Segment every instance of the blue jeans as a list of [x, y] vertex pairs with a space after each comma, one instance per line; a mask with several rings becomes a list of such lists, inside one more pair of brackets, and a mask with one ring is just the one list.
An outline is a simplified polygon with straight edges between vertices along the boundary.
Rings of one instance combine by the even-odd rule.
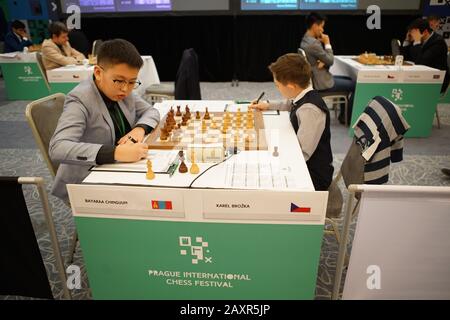
[[[348, 110], [347, 123], [350, 123], [352, 112], [356, 83], [351, 78], [343, 76], [333, 76], [335, 82], [333, 87], [328, 89], [318, 91], [321, 93], [332, 92], [348, 92]], [[342, 107], [340, 110], [339, 119], [342, 124], [345, 120], [344, 118], [345, 116], [345, 111]]]

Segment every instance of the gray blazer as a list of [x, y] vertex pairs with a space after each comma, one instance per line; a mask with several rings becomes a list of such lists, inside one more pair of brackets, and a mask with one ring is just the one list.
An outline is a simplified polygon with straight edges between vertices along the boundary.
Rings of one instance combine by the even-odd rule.
[[[300, 47], [305, 51], [307, 59], [311, 66], [312, 72], [312, 78], [313, 88], [317, 90], [322, 90], [332, 88], [334, 85], [334, 79], [332, 75], [329, 71], [329, 68], [333, 65], [334, 61], [333, 49], [324, 49], [321, 42], [317, 39], [305, 34], [301, 42]], [[325, 67], [321, 69], [318, 68], [318, 59], [325, 64]]]
[[[66, 201], [69, 200], [65, 184], [80, 184], [88, 174], [91, 166], [96, 165], [97, 154], [102, 145], [114, 145], [116, 140], [113, 122], [105, 104], [91, 76], [82, 82], [69, 93], [66, 97], [63, 112], [59, 120], [53, 136], [49, 144], [49, 155], [52, 160], [60, 163], [53, 186], [52, 194]], [[118, 103], [131, 128], [138, 124], [145, 124], [153, 128], [159, 123], [160, 117], [158, 110], [153, 107], [137, 95], [133, 93]]]

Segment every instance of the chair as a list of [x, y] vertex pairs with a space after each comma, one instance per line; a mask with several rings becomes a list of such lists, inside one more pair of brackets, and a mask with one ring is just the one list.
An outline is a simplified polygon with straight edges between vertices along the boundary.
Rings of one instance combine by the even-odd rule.
[[306, 59], [307, 59], [306, 54], [306, 53], [302, 48], [298, 48], [297, 51], [297, 53], [304, 57]]
[[36, 58], [38, 66], [43, 76], [44, 81], [49, 91], [51, 90], [50, 87], [48, 80], [48, 78], [45, 66], [43, 62], [42, 54], [40, 52], [36, 52]]
[[[160, 102], [164, 100], [173, 100], [175, 97], [175, 87], [174, 83], [165, 84], [161, 84], [159, 78], [157, 70], [153, 59], [150, 59], [148, 68], [151, 70], [150, 74], [148, 76], [150, 84], [146, 86], [144, 90], [143, 97], [149, 102], [153, 104]], [[146, 61], [144, 58], [144, 64], [143, 68], [147, 67], [146, 66]], [[145, 74], [145, 69], [140, 71]], [[144, 84], [147, 81], [143, 81]]]
[[61, 93], [57, 93], [32, 102], [26, 106], [26, 117], [32, 131], [35, 140], [52, 176], [55, 177], [59, 164], [51, 162], [48, 152], [49, 144], [50, 140], [53, 135], [60, 116], [61, 116], [63, 110], [65, 95]]
[[392, 55], [395, 61], [396, 56], [401, 55], [401, 44], [400, 40], [396, 39], [392, 39], [391, 42], [391, 49]]
[[[349, 102], [348, 97], [348, 92], [319, 92], [320, 95], [324, 100], [329, 108], [329, 109], [333, 110], [337, 119], [338, 115], [337, 114], [338, 110], [338, 106], [342, 107], [342, 104], [344, 108], [345, 120], [345, 124], [348, 125], [348, 106]], [[330, 104], [331, 104], [331, 108], [330, 108]]]
[[103, 42], [102, 40], [98, 39], [94, 41], [92, 47], [92, 54], [93, 56], [97, 56], [98, 52], [99, 49]]
[[72, 299], [66, 284], [67, 279], [51, 211], [43, 178], [39, 177], [0, 177], [0, 186], [3, 209], [0, 215], [0, 227], [5, 226], [0, 235], [0, 252], [2, 263], [0, 263], [0, 295], [15, 295], [51, 299], [53, 296], [43, 261], [30, 218], [26, 203], [23, 194], [22, 185], [29, 184], [37, 187], [45, 218], [56, 264], [56, 270], [63, 287], [63, 296], [67, 299]]
[[198, 57], [194, 49], [190, 48], [183, 51], [183, 53], [179, 67], [176, 75], [175, 84], [175, 100], [201, 100], [201, 92], [199, 80], [199, 72]]
[[[381, 119], [381, 124], [382, 128], [375, 128], [380, 134], [380, 138], [385, 143], [379, 145], [386, 145], [393, 146], [396, 151], [394, 155], [391, 154], [392, 149], [385, 149], [380, 153], [385, 155], [383, 160], [377, 159], [378, 164], [388, 158], [389, 162], [398, 162], [402, 160], [397, 151], [401, 149], [402, 136], [410, 128], [406, 121], [400, 113], [399, 109], [390, 101], [382, 97], [375, 97], [366, 108], [370, 108], [372, 113], [374, 106], [382, 104], [382, 108], [389, 111], [382, 114], [377, 114], [378, 118]], [[372, 168], [370, 172], [371, 180], [365, 182], [365, 169], [367, 161], [362, 155], [362, 148], [355, 137], [342, 163], [341, 167], [329, 188], [331, 201], [335, 208], [342, 209], [342, 198], [337, 197], [332, 195], [331, 191], [336, 188], [341, 177], [347, 189], [352, 184], [357, 184], [374, 183], [381, 184], [387, 181], [388, 176], [384, 175], [380, 177], [372, 175], [376, 172], [380, 173], [383, 168], [378, 166], [376, 170]], [[327, 209], [327, 218], [326, 222], [330, 223], [334, 230], [326, 230], [334, 233], [338, 242], [340, 242], [340, 235], [336, 228], [337, 224], [331, 218], [340, 214], [340, 211], [336, 212], [330, 212]], [[359, 203], [358, 198], [354, 209], [349, 209], [352, 218], [357, 214]], [[359, 120], [365, 122], [369, 117], [372, 122], [373, 118], [365, 111]], [[396, 136], [388, 136], [386, 132], [397, 132]], [[365, 137], [363, 134], [360, 138], [361, 142], [372, 137]], [[398, 114], [398, 117], [394, 117], [390, 118], [390, 114]], [[394, 126], [392, 119], [398, 122]], [[386, 151], [390, 152], [386, 156]]]
[[148, 86], [145, 90], [145, 97], [149, 97], [146, 99], [151, 101], [148, 101], [153, 104], [159, 102], [163, 100], [171, 100], [175, 99], [175, 88], [174, 84], [166, 84], [156, 83]]
[[[65, 95], [61, 93], [57, 93], [32, 102], [26, 106], [26, 118], [32, 131], [34, 138], [52, 176], [55, 177], [59, 166], [59, 164], [51, 161], [48, 153], [49, 143], [55, 131], [59, 119], [62, 113], [65, 99]], [[72, 241], [70, 253], [70, 261], [73, 261], [73, 255], [75, 251], [78, 239], [77, 231], [75, 232]]]
[[[337, 174], [333, 180], [329, 188], [329, 195], [326, 218], [326, 223], [331, 224], [332, 230], [326, 229], [325, 233], [330, 234], [334, 234], [338, 244], [341, 240], [341, 238], [337, 222], [333, 219], [340, 216], [341, 214], [343, 203], [343, 198], [338, 185], [341, 178], [342, 178], [347, 189], [352, 184], [364, 184], [364, 167], [367, 161], [361, 156], [361, 147], [357, 144], [355, 139], [353, 139], [352, 143], [347, 153]], [[356, 215], [359, 204], [359, 199], [358, 199], [355, 206], [352, 210], [352, 219]]]

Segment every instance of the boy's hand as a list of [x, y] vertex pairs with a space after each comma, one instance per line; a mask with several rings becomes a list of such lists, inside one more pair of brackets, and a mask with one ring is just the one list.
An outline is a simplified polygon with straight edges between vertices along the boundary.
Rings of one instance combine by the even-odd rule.
[[137, 142], [142, 142], [145, 136], [145, 131], [144, 129], [140, 127], [136, 127], [128, 133], [121, 138], [118, 142], [119, 145], [124, 144], [129, 141], [136, 143]]
[[317, 60], [318, 65], [317, 66], [318, 69], [321, 69], [325, 67], [325, 63], [321, 62], [323, 61]]
[[249, 106], [250, 109], [255, 109], [260, 111], [264, 111], [268, 109], [269, 109], [270, 106], [269, 103], [263, 102], [256, 103], [256, 100], [254, 100]]
[[114, 157], [115, 161], [128, 162], [135, 162], [147, 157], [148, 149], [147, 144], [141, 143], [132, 143], [131, 141], [126, 143], [118, 145], [115, 150]]

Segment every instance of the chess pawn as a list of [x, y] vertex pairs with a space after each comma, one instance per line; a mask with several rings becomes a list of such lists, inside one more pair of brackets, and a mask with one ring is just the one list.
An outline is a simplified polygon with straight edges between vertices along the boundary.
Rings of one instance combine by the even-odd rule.
[[163, 128], [161, 128], [160, 133], [160, 140], [163, 141], [167, 140], [168, 138], [168, 134], [167, 129]]
[[190, 173], [193, 174], [198, 174], [199, 172], [200, 171], [198, 166], [195, 162], [195, 154], [194, 150], [192, 150], [191, 155], [191, 164]]
[[207, 107], [206, 106], [204, 118], [202, 119], [206, 120], [210, 120], [210, 115]]
[[176, 116], [182, 116], [181, 110], [181, 106], [177, 106], [177, 109]]
[[181, 163], [179, 167], [179, 170], [177, 170], [181, 173], [185, 173], [188, 172], [188, 169], [184, 161], [184, 157], [182, 158], [181, 159]]
[[212, 120], [211, 125], [211, 129], [213, 129], [213, 130], [217, 129], [217, 126], [214, 120]]
[[155, 174], [152, 170], [152, 162], [149, 160], [147, 160], [147, 168], [146, 179], [151, 180], [155, 178]]
[[200, 112], [198, 111], [196, 111], [196, 120], [200, 120], [201, 119]]
[[279, 155], [278, 148], [276, 145], [274, 148], [273, 155], [272, 153], [273, 157], [278, 157]]

